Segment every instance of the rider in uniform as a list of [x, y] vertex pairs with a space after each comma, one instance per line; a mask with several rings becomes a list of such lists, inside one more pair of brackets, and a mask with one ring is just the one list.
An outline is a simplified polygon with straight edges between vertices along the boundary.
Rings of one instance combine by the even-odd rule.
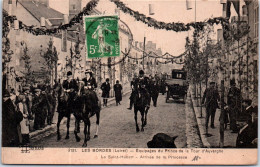
[[75, 107], [74, 102], [75, 99], [79, 88], [78, 87], [76, 80], [72, 78], [72, 73], [73, 72], [69, 71], [67, 73], [67, 80], [64, 80], [62, 86], [64, 88], [65, 92], [67, 92], [69, 96], [68, 101], [68, 107], [71, 111], [72, 113], [72, 109]]
[[139, 77], [135, 79], [134, 83], [133, 83], [135, 91], [134, 90], [135, 96], [140, 94], [139, 93], [143, 94], [145, 96], [146, 102], [147, 107], [150, 108], [150, 96], [149, 92], [150, 86], [149, 78], [144, 76], [144, 72], [145, 71], [141, 70], [139, 72]]
[[[84, 82], [84, 87], [82, 87], [81, 92], [83, 95], [85, 91], [83, 90], [86, 89], [91, 90], [89, 91], [93, 94], [94, 100], [94, 107], [97, 108], [98, 108], [98, 102], [99, 100], [95, 91], [93, 91], [97, 88], [97, 84], [95, 78], [93, 76], [92, 72], [90, 70], [86, 70], [85, 73], [86, 77], [81, 80]], [[95, 113], [94, 111], [92, 114], [91, 112], [91, 116]]]

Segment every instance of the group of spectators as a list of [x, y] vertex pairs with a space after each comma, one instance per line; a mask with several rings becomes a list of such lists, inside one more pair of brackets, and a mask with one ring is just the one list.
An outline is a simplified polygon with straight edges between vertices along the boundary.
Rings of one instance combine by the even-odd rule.
[[[225, 128], [226, 130], [229, 123], [230, 127], [231, 133], [238, 133], [240, 129], [239, 126], [238, 122], [243, 122], [249, 124], [255, 123], [257, 122], [258, 106], [253, 104], [251, 99], [243, 99], [240, 89], [236, 87], [236, 85], [235, 80], [231, 80], [230, 83], [230, 87], [228, 93], [226, 97], [227, 99], [227, 103], [225, 103], [224, 112], [224, 122]], [[220, 104], [220, 98], [215, 82], [211, 82], [210, 87], [205, 90], [204, 95], [202, 101], [202, 105], [205, 105], [206, 109], [206, 124], [205, 122], [206, 129], [206, 133], [208, 133], [208, 130], [209, 118], [211, 118], [210, 125], [211, 128], [215, 128], [214, 122], [215, 118], [216, 109], [220, 107], [219, 102]]]
[[42, 129], [46, 127], [47, 125], [51, 125], [53, 120], [54, 113], [57, 105], [57, 99], [55, 94], [53, 90], [50, 86], [40, 86], [34, 87], [29, 85], [25, 85], [19, 92], [20, 93], [15, 93], [13, 90], [9, 91], [6, 89], [3, 90], [3, 99], [2, 103], [3, 107], [3, 113], [2, 117], [3, 121], [3, 146], [8, 147], [15, 147], [21, 145], [25, 145], [29, 144], [29, 132]]

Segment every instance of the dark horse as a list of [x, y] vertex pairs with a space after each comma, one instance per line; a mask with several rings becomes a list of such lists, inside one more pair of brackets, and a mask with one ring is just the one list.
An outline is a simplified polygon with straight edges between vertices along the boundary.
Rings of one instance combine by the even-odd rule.
[[138, 132], [140, 131], [137, 120], [137, 114], [139, 110], [141, 114], [141, 120], [142, 124], [141, 131], [144, 131], [144, 127], [146, 126], [147, 122], [147, 114], [150, 107], [149, 108], [151, 99], [150, 96], [150, 95], [148, 92], [147, 94], [142, 91], [138, 90], [139, 91], [135, 93], [134, 108], [134, 112], [135, 116], [134, 117], [136, 124], [136, 132]]
[[[75, 105], [80, 107], [73, 109], [73, 113], [75, 118], [75, 127], [74, 132], [76, 140], [78, 143], [80, 140], [80, 136], [79, 138], [78, 134], [80, 131], [80, 121], [82, 120], [84, 123], [84, 135], [85, 137], [84, 142], [82, 147], [87, 147], [87, 141], [90, 140], [90, 128], [91, 124], [90, 121], [90, 117], [96, 115], [96, 132], [94, 136], [94, 138], [97, 138], [98, 136], [98, 131], [100, 116], [101, 106], [100, 99], [98, 105], [99, 106], [95, 106], [95, 95], [93, 90], [86, 89], [82, 89], [82, 95], [78, 97], [75, 101]], [[82, 84], [81, 85], [80, 83], [80, 89]]]
[[67, 117], [67, 134], [65, 139], [69, 139], [69, 130], [70, 122], [71, 112], [72, 111], [68, 110], [68, 100], [69, 96], [64, 90], [62, 87], [62, 85], [58, 85], [55, 91], [58, 95], [58, 105], [57, 110], [58, 114], [57, 131], [57, 140], [60, 140], [61, 138], [60, 132], [59, 129], [61, 121], [64, 118], [62, 117]]

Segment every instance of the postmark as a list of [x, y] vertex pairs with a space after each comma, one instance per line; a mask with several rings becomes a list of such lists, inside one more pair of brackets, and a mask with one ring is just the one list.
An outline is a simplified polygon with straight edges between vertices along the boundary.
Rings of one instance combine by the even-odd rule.
[[120, 50], [118, 24], [118, 16], [114, 15], [112, 16], [85, 16], [84, 19], [84, 23], [86, 42], [86, 46], [87, 50], [86, 53], [87, 58], [92, 58], [111, 57], [120, 56]]

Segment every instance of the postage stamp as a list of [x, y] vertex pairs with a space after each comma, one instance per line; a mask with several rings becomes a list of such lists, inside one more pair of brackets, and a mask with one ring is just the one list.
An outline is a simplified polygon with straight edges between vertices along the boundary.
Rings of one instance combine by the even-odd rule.
[[111, 57], [120, 55], [119, 35], [118, 30], [118, 16], [114, 15], [115, 16], [88, 16], [84, 17], [85, 28], [86, 42], [87, 54], [87, 58]]

